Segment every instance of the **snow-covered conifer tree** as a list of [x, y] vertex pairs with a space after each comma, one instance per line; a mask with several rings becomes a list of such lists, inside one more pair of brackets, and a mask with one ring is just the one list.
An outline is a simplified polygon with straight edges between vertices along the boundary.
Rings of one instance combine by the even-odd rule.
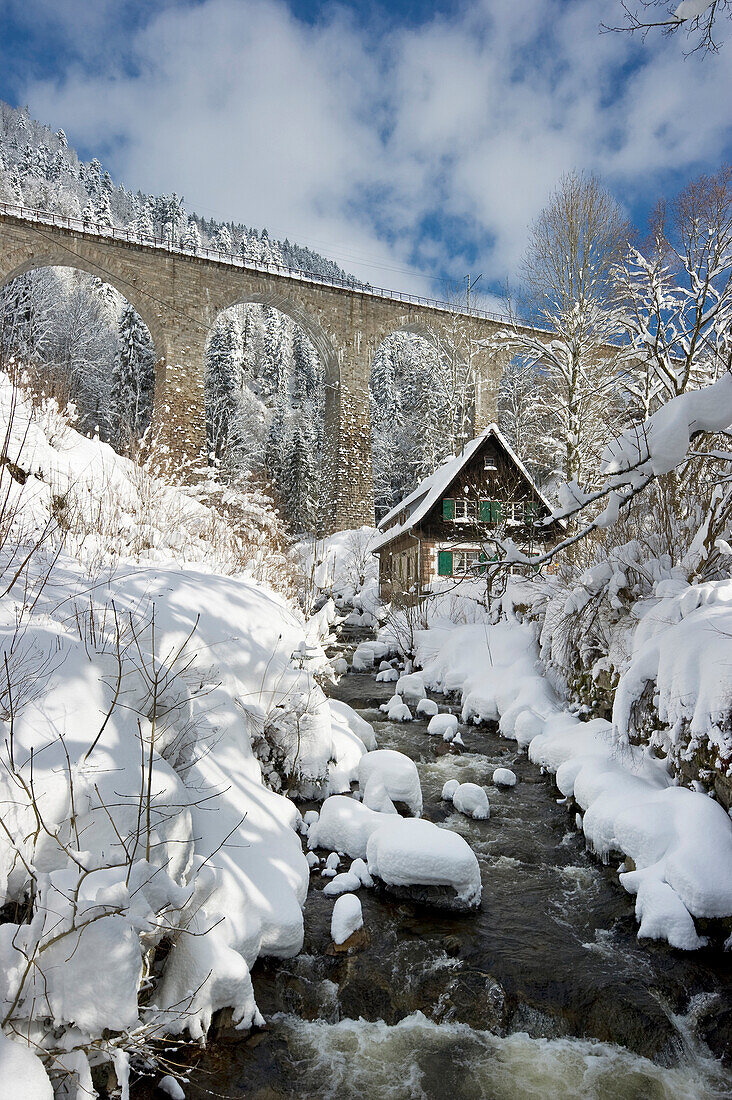
[[221, 225], [213, 238], [212, 247], [217, 250], [224, 253], [231, 253], [232, 249], [232, 238], [229, 228], [225, 225]]
[[115, 447], [123, 453], [127, 451], [133, 441], [141, 436], [151, 419], [154, 387], [154, 355], [150, 336], [134, 308], [128, 303], [124, 307], [119, 324], [118, 349], [113, 368], [109, 415], [110, 437]]
[[201, 247], [201, 238], [197, 223], [193, 217], [189, 217], [188, 221], [181, 238], [181, 246], [195, 252]]

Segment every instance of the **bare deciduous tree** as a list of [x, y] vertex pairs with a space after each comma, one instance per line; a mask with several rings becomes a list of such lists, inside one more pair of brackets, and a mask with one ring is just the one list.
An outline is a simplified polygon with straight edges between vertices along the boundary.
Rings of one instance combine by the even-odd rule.
[[594, 177], [572, 172], [564, 177], [532, 228], [522, 270], [528, 308], [548, 333], [544, 336], [515, 322], [489, 343], [494, 350], [522, 358], [527, 367], [535, 367], [545, 378], [546, 412], [552, 425], [557, 469], [567, 481], [578, 481], [589, 473], [607, 432], [608, 413], [614, 399], [617, 350], [611, 345], [620, 328], [609, 278], [628, 238], [628, 225], [616, 203]]

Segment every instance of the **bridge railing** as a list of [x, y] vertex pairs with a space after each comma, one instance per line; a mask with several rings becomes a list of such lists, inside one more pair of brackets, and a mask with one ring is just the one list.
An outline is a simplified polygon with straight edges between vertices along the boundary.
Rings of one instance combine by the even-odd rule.
[[446, 301], [359, 283], [355, 280], [338, 278], [270, 262], [255, 260], [240, 253], [229, 253], [207, 247], [187, 248], [168, 239], [137, 233], [133, 230], [101, 225], [81, 217], [71, 217], [0, 201], [0, 216], [7, 215], [26, 221], [64, 228], [180, 254], [203, 258], [250, 270], [283, 276], [291, 279], [348, 291], [348, 292], [412, 304], [475, 318], [508, 323], [509, 319], [506, 315], [474, 307], [458, 307]]

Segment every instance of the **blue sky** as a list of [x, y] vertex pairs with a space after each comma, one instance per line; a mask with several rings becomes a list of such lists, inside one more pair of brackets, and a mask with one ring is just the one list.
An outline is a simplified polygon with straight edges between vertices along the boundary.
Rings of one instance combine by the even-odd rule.
[[564, 171], [582, 169], [599, 175], [633, 220], [642, 225], [654, 200], [731, 157], [732, 45], [716, 57], [684, 59], [684, 38], [651, 37], [645, 42], [599, 33], [598, 25], [620, 0], [475, 0], [327, 3], [322, 0], [93, 0], [0, 0], [0, 96], [14, 104], [28, 104], [33, 116], [63, 129], [83, 156], [98, 155], [116, 178], [130, 187], [156, 192], [177, 190], [198, 213], [243, 221], [316, 248], [372, 283], [438, 295], [471, 270], [494, 295], [516, 278], [529, 227]]

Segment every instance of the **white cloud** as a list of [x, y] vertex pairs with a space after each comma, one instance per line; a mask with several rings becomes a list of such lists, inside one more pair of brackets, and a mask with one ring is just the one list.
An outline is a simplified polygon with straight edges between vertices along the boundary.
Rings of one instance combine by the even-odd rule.
[[622, 193], [662, 187], [664, 172], [682, 173], [715, 164], [723, 156], [732, 86], [728, 57], [683, 62], [682, 43], [658, 38], [643, 48], [623, 37], [597, 34], [598, 6], [591, 0], [483, 0], [453, 15], [382, 33], [359, 26], [339, 8], [314, 26], [296, 20], [282, 0], [205, 0], [164, 4], [121, 44], [120, 12], [105, 0], [78, 48], [79, 4], [35, 0], [35, 18], [53, 20], [55, 31], [69, 43], [71, 62], [61, 79], [30, 82], [24, 96], [36, 116], [66, 128], [72, 140], [106, 148], [111, 169], [129, 186], [158, 191], [178, 190], [199, 213], [239, 219], [322, 250], [372, 282], [429, 291], [438, 289], [407, 273], [417, 256], [459, 277], [467, 268], [473, 235], [482, 243], [478, 263], [488, 279], [514, 274], [528, 228], [562, 172], [578, 167], [594, 171]]

